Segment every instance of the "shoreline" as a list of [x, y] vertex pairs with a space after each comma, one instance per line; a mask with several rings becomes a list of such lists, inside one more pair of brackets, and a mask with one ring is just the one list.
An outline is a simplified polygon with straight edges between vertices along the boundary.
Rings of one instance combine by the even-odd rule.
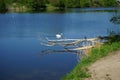
[[91, 76], [90, 72], [89, 74], [89, 68], [88, 70], [89, 66], [90, 66], [100, 59], [107, 56], [112, 52], [119, 50], [120, 50], [120, 42], [114, 42], [110, 44], [103, 44], [100, 48], [96, 48], [96, 47], [91, 50], [91, 52], [90, 52], [88, 57], [81, 60], [73, 70], [64, 77], [63, 76], [63, 80], [83, 80], [87, 78], [90, 78]]
[[90, 71], [88, 71], [91, 75], [91, 77], [89, 78], [83, 79], [86, 80], [119, 80], [120, 78], [120, 50], [117, 51], [109, 53], [109, 55], [103, 58], [101, 58], [101, 59], [96, 61], [96, 62], [89, 66], [88, 70]]

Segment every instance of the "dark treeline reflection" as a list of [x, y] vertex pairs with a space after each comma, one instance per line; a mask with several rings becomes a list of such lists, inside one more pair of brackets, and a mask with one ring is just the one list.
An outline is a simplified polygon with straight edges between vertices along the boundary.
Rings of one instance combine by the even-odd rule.
[[69, 55], [71, 53], [77, 55], [77, 60], [80, 61], [81, 59], [86, 57], [86, 54], [84, 50], [70, 50], [66, 48], [62, 49], [64, 50], [55, 50], [51, 49], [43, 50], [40, 52], [41, 57], [43, 55], [52, 54], [56, 54], [54, 53], [59, 54], [57, 53], [61, 54], [59, 53], [65, 53], [66, 51]]

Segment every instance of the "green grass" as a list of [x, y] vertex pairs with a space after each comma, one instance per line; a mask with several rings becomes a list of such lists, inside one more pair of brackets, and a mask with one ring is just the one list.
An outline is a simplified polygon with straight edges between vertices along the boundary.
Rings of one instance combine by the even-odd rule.
[[88, 72], [88, 66], [90, 66], [90, 64], [94, 63], [96, 61], [101, 58], [106, 56], [111, 52], [118, 50], [120, 50], [120, 42], [114, 42], [110, 44], [105, 44], [103, 45], [99, 48], [93, 48], [89, 56], [81, 60], [78, 64], [73, 70], [74, 71], [72, 71], [64, 77], [63, 76], [63, 80], [84, 80], [82, 79], [86, 78], [90, 77], [90, 74]]

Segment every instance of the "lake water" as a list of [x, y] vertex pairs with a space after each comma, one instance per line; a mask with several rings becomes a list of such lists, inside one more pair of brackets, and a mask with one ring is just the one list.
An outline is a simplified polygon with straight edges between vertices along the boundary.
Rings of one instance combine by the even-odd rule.
[[105, 36], [109, 34], [109, 31], [116, 31], [116, 32], [120, 31], [120, 29], [119, 25], [116, 25], [110, 22], [110, 20], [114, 15], [115, 13], [113, 8], [89, 8], [85, 9], [72, 9], [68, 12], [56, 13], [55, 12], [51, 13], [14, 13], [0, 14], [0, 80], [60, 80], [64, 75], [68, 73], [76, 66], [77, 62], [77, 55], [74, 54], [69, 52], [53, 52], [50, 54], [41, 55], [42, 52], [46, 50], [52, 49], [53, 50], [62, 50], [62, 47], [58, 46], [54, 47], [48, 47], [40, 45], [39, 37], [42, 36], [46, 37], [47, 36], [52, 37], [56, 35], [58, 33], [63, 33], [63, 37], [66, 38], [84, 38], [85, 36], [91, 38], [99, 36]]

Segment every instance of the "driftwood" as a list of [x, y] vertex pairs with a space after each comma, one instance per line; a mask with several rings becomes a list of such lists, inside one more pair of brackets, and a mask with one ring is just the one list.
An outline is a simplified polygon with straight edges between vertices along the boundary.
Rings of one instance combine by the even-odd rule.
[[44, 40], [45, 44], [44, 42], [43, 44], [41, 40], [41, 45], [48, 46], [54, 46], [56, 45], [65, 46], [63, 47], [68, 46], [75, 46], [80, 43], [85, 43], [86, 42], [93, 43], [98, 41], [100, 39], [98, 38], [83, 39], [63, 39], [51, 40], [47, 38], [46, 39], [46, 43]]

